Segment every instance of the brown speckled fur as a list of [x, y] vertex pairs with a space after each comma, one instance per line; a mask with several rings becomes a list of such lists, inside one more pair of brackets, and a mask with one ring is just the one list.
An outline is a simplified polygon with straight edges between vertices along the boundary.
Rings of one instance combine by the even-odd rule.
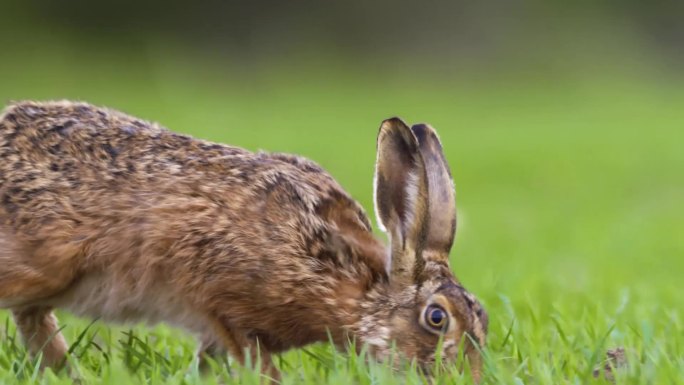
[[[484, 345], [487, 317], [477, 301], [460, 286], [449, 269], [447, 258], [455, 229], [455, 206], [450, 176], [435, 131], [421, 124], [410, 129], [397, 118], [384, 121], [379, 134], [376, 185], [378, 215], [391, 236], [390, 252], [373, 236], [365, 212], [325, 171], [311, 161], [291, 155], [260, 153], [194, 139], [109, 109], [95, 107], [85, 103], [64, 102], [23, 102], [10, 105], [0, 118], [0, 307], [10, 308], [32, 353], [43, 351], [46, 365], [58, 365], [63, 359], [67, 345], [58, 333], [52, 308], [65, 308], [76, 314], [117, 322], [136, 321], [167, 322], [201, 335], [201, 353], [214, 355], [227, 351], [242, 363], [246, 349], [261, 350], [266, 367], [271, 367], [269, 354], [329, 339], [343, 346], [351, 337], [368, 344], [380, 359], [388, 354], [393, 340], [400, 351], [426, 365], [433, 361], [439, 336], [445, 334], [444, 356], [454, 358], [465, 332]], [[442, 332], [432, 331], [421, 322], [423, 309], [435, 301], [448, 310], [449, 328]], [[465, 342], [466, 351], [479, 377], [479, 357], [474, 346]]]

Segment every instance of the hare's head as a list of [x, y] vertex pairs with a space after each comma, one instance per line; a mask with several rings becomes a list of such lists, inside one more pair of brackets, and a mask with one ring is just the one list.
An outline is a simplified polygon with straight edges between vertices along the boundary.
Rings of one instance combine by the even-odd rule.
[[453, 362], [461, 350], [469, 360], [474, 376], [479, 377], [481, 362], [479, 352], [485, 341], [487, 329], [487, 315], [476, 298], [462, 287], [449, 267], [449, 253], [454, 241], [456, 226], [455, 194], [451, 175], [438, 137], [434, 129], [427, 125], [420, 124], [409, 127], [397, 117], [383, 121], [378, 137], [375, 182], [375, 201], [377, 219], [389, 236], [391, 256], [388, 260], [389, 292], [388, 308], [384, 315], [382, 336], [394, 342], [398, 350], [427, 370], [439, 355], [446, 362]]

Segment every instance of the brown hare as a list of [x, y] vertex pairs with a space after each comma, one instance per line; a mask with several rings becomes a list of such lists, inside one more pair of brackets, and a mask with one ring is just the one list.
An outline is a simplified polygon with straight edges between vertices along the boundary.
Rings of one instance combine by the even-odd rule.
[[461, 349], [470, 362], [474, 377], [479, 378], [481, 367], [480, 348], [485, 343], [487, 315], [475, 297], [464, 289], [449, 268], [448, 258], [456, 228], [455, 198], [451, 176], [436, 133], [428, 124], [409, 127], [397, 117], [383, 121], [379, 131], [374, 187], [377, 218], [391, 239], [388, 248], [373, 236], [367, 215], [330, 175], [310, 160], [291, 155], [253, 152], [192, 138], [115, 111], [83, 103], [65, 102], [20, 102], [7, 107], [0, 119], [0, 307], [10, 309], [31, 354], [42, 352], [44, 365], [62, 365], [67, 349], [52, 310], [60, 307], [76, 314], [116, 322], [169, 322], [201, 337], [200, 361], [228, 353], [242, 364], [260, 350], [265, 371], [275, 374], [269, 354], [329, 339], [342, 347], [352, 340], [368, 345], [370, 353], [379, 359], [389, 356], [394, 345], [401, 354], [427, 368], [440, 356], [453, 361]]

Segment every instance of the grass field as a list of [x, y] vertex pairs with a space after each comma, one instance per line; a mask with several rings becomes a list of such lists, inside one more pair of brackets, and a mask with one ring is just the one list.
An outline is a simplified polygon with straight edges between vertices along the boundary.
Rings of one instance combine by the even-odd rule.
[[[385, 72], [380, 68], [367, 72], [331, 68], [328, 72], [289, 68], [243, 77], [210, 66], [193, 70], [166, 62], [124, 63], [109, 57], [93, 57], [84, 62], [60, 51], [37, 60], [6, 61], [0, 79], [0, 100], [79, 98], [113, 107], [158, 122], [176, 131], [249, 148], [300, 153], [322, 164], [372, 213], [372, 179], [376, 131], [381, 119], [398, 114], [409, 122], [426, 121], [438, 128], [456, 181], [460, 226], [451, 258], [453, 269], [466, 286], [480, 298], [490, 314], [490, 331], [485, 363], [485, 384], [563, 384], [602, 383], [591, 375], [609, 348], [625, 347], [629, 366], [617, 373], [617, 384], [671, 384], [684, 382], [684, 302], [682, 296], [684, 264], [684, 83], [648, 77], [603, 73], [548, 81], [545, 77], [474, 80], [446, 80], [405, 72]], [[111, 326], [59, 313], [65, 336], [74, 346], [70, 361], [71, 373], [39, 373], [19, 341], [7, 311], [0, 312], [0, 383], [69, 384], [75, 377], [86, 383], [127, 384], [259, 383], [259, 374], [249, 369], [218, 366], [213, 374], [202, 379], [193, 368], [195, 342], [188, 334], [163, 326]], [[423, 382], [414, 369], [396, 373], [381, 364], [372, 364], [324, 344], [286, 353], [278, 361], [283, 373], [282, 384], [402, 384]], [[470, 383], [470, 379], [453, 370], [436, 378], [435, 384]]]

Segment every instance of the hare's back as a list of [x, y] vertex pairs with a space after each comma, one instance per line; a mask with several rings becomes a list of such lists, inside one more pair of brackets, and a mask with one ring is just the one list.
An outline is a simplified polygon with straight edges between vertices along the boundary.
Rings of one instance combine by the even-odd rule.
[[171, 132], [155, 123], [142, 120], [111, 109], [96, 107], [85, 103], [62, 102], [22, 102], [9, 106], [0, 118], [0, 154], [10, 162], [3, 162], [6, 169], [11, 162], [31, 161], [33, 167], [39, 168], [49, 161], [50, 171], [61, 171], [60, 166], [86, 166], [116, 173], [132, 174], [139, 170], [132, 162], [142, 167], [142, 171], [150, 173], [174, 172], [175, 166], [193, 167], [208, 166], [216, 156], [247, 155], [247, 151], [233, 147], [211, 143]]
[[352, 215], [362, 222], [362, 227], [369, 229], [368, 221], [362, 209], [322, 168], [307, 159], [285, 154], [254, 153], [240, 148], [209, 142], [174, 133], [158, 125], [112, 110], [81, 103], [63, 102], [22, 102], [9, 106], [0, 120], [0, 212], [19, 224], [24, 221], [36, 226], [57, 221], [71, 229], [76, 225], [65, 221], [84, 223], [78, 216], [87, 218], [92, 229], [135, 221], [164, 221], [189, 215], [187, 207], [212, 211], [214, 216], [225, 216], [246, 226], [261, 226], [271, 228], [293, 220], [310, 225], [312, 233], [329, 224], [322, 210], [340, 204], [351, 209]]

